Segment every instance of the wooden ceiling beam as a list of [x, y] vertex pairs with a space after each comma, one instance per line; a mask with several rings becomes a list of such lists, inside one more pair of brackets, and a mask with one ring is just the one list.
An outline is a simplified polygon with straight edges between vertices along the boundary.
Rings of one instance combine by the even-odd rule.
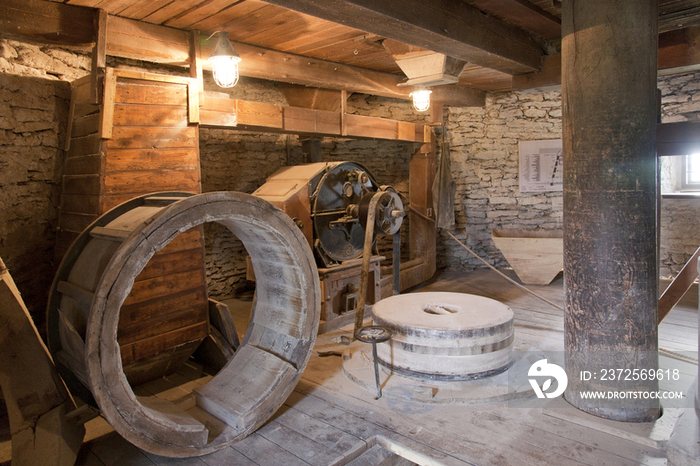
[[[245, 76], [313, 87], [349, 91], [402, 99], [410, 99], [409, 95], [412, 89], [397, 87], [405, 80], [402, 76], [345, 65], [262, 48], [241, 43], [233, 42], [235, 50], [241, 57], [240, 74]], [[433, 101], [443, 101], [446, 105], [461, 106], [484, 106], [485, 94], [480, 91], [455, 85], [436, 87], [433, 91]], [[212, 47], [208, 44], [202, 48], [202, 56], [206, 57], [211, 53]], [[210, 69], [209, 63], [204, 60], [204, 69]]]
[[[658, 72], [660, 76], [700, 70], [700, 26], [695, 26], [659, 34], [658, 57]], [[560, 89], [561, 83], [561, 55], [544, 56], [541, 70], [536, 72], [512, 76], [512, 91], [522, 93], [535, 93]]]
[[3, 0], [0, 4], [0, 36], [11, 36], [24, 37], [32, 41], [72, 45], [87, 45], [92, 43], [94, 39], [94, 29], [93, 22], [97, 10], [41, 0]]
[[265, 0], [270, 3], [303, 13], [440, 53], [478, 65], [512, 74], [519, 74], [539, 70], [541, 51], [532, 37], [520, 29], [486, 14], [462, 0], [444, 0], [437, 2], [426, 0], [405, 0], [398, 2], [394, 0]]
[[517, 25], [526, 30], [531, 31], [537, 35], [546, 39], [557, 39], [561, 37], [561, 20], [555, 16], [528, 0], [474, 0], [473, 4], [478, 8], [488, 13]]
[[[232, 43], [241, 57], [240, 74], [244, 76], [319, 88], [356, 92], [408, 100], [411, 89], [397, 87], [404, 80], [402, 76], [281, 52], [237, 42]], [[3, 0], [0, 7], [0, 19], [0, 32], [37, 41], [71, 44], [88, 44], [95, 41], [96, 21], [99, 10], [40, 0]], [[107, 55], [172, 65], [187, 66], [191, 63], [192, 34], [188, 31], [107, 15], [104, 48]], [[483, 106], [485, 98], [484, 92], [459, 86], [444, 86], [433, 91], [433, 100], [456, 106]], [[207, 59], [213, 50], [215, 39], [201, 46], [200, 61], [204, 69], [211, 70], [211, 66]]]

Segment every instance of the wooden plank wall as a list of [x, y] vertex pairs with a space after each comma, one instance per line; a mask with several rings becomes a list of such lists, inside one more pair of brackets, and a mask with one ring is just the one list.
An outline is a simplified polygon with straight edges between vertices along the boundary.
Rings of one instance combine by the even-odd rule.
[[[71, 145], [67, 160], [60, 225], [66, 228], [66, 240], [76, 236], [95, 218], [125, 201], [144, 194], [161, 191], [201, 192], [198, 131], [197, 125], [189, 123], [188, 84], [125, 78], [108, 70], [105, 80], [113, 79], [111, 86], [107, 82], [102, 113], [84, 113], [77, 104], [73, 119]], [[180, 235], [156, 255], [136, 279], [134, 285], [121, 310], [117, 338], [121, 348], [124, 370], [132, 383], [140, 383], [172, 372], [191, 355], [201, 340], [208, 335], [208, 308], [205, 278], [202, 228], [198, 227]], [[90, 90], [89, 81], [75, 88], [75, 101], [81, 103]]]
[[101, 154], [102, 142], [99, 136], [100, 112], [101, 107], [90, 100], [91, 77], [89, 76], [73, 82], [70, 109], [70, 133], [67, 138], [61, 204], [55, 253], [56, 264], [58, 264], [72, 243], [84, 229], [101, 214], [98, 194], [94, 188], [99, 185], [99, 175], [102, 170], [103, 158]]
[[[198, 130], [197, 125], [190, 125], [188, 118], [188, 87], [182, 84], [118, 78], [115, 89], [113, 123], [111, 139], [105, 141], [105, 157], [103, 183], [101, 191], [101, 208], [105, 211], [133, 197], [154, 191], [181, 191], [201, 193]], [[195, 348], [197, 343], [208, 335], [208, 311], [204, 267], [204, 257], [201, 227], [179, 236], [152, 259], [136, 280], [121, 312], [118, 335], [125, 370], [144, 366], [143, 360], [164, 352], [169, 354], [182, 345]], [[178, 354], [159, 358], [157, 365], [166, 367], [174, 359], [186, 359], [192, 353], [186, 350]], [[145, 363], [153, 371], [152, 363]]]

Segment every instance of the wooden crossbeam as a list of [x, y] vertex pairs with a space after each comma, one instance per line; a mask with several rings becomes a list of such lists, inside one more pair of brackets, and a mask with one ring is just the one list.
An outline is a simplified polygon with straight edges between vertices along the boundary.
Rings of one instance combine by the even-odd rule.
[[430, 127], [420, 124], [337, 112], [246, 101], [205, 95], [201, 106], [200, 121], [202, 126], [222, 127], [245, 130], [254, 130], [268, 132], [343, 137], [383, 139], [422, 143], [427, 141], [424, 129]]
[[270, 3], [313, 16], [360, 29], [364, 31], [440, 53], [481, 66], [512, 74], [531, 72], [539, 69], [541, 52], [531, 36], [523, 31], [496, 18], [482, 13], [479, 9], [461, 0], [443, 0], [439, 2], [430, 2], [419, 0], [406, 0], [399, 2], [392, 0], [266, 0]]
[[87, 45], [93, 43], [94, 39], [93, 9], [39, 0], [3, 0], [0, 4], [0, 35], [6, 35], [24, 37], [40, 42], [76, 45]]
[[[700, 70], [700, 25], [683, 29], [659, 34], [658, 55], [658, 68], [660, 76]], [[552, 90], [559, 89], [561, 84], [561, 55], [543, 56], [541, 69], [537, 71], [513, 76], [512, 83], [512, 91], [522, 93], [536, 93], [545, 90]]]
[[700, 248], [698, 248], [661, 296], [658, 303], [658, 323], [660, 324], [685, 294], [698, 277], [697, 264], [700, 253]]

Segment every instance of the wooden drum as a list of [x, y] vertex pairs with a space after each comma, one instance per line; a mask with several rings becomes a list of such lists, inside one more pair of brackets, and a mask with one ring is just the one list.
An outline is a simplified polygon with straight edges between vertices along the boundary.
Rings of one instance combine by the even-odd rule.
[[[316, 338], [320, 312], [320, 286], [313, 255], [306, 239], [291, 219], [267, 201], [242, 193], [222, 192], [204, 194], [162, 193], [144, 196], [128, 202], [107, 213], [90, 226], [76, 242], [62, 264], [53, 287], [49, 304], [50, 346], [56, 360], [65, 362], [74, 376], [68, 386], [74, 391], [79, 384], [88, 389], [107, 420], [121, 435], [138, 447], [158, 455], [180, 457], [203, 455], [222, 448], [252, 432], [270, 418], [293, 390], [307, 363]], [[131, 290], [135, 278], [155, 254], [179, 235], [206, 222], [216, 222], [225, 226], [242, 241], [251, 258], [257, 281], [253, 314], [245, 337], [232, 359], [212, 380], [194, 390], [192, 395], [176, 403], [153, 397], [136, 396], [124, 374], [117, 333], [121, 307]], [[90, 302], [87, 316], [66, 315], [69, 300]]]

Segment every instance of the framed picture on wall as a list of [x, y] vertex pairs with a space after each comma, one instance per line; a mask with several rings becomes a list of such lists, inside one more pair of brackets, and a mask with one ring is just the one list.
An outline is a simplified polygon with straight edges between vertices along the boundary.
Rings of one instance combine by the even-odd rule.
[[519, 180], [520, 192], [534, 192], [563, 191], [562, 179], [563, 175], [562, 162], [562, 139], [557, 139], [547, 140], [519, 141]]

